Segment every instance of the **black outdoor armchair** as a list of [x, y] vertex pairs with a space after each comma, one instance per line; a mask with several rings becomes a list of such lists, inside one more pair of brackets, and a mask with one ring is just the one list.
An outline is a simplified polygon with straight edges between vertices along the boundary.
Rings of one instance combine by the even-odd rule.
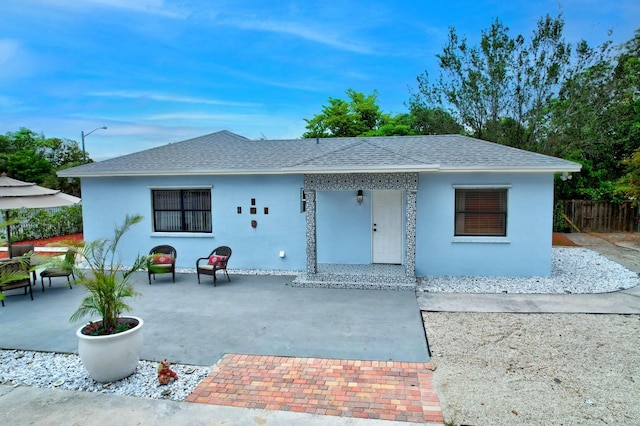
[[225, 246], [221, 246], [214, 249], [208, 256], [197, 259], [196, 263], [196, 267], [198, 282], [200, 285], [200, 276], [201, 274], [213, 276], [213, 282], [215, 287], [217, 280], [215, 271], [222, 270], [226, 275], [230, 283], [230, 278], [227, 269], [228, 261], [232, 253], [231, 247]]
[[[20, 288], [24, 288], [24, 294], [26, 295], [28, 290], [32, 301], [33, 299], [33, 294], [31, 286], [31, 281], [29, 273], [29, 264], [28, 259], [15, 258], [7, 260], [0, 261], [0, 293], [4, 293], [4, 291], [16, 289]], [[4, 298], [2, 298], [1, 305], [5, 306]]]
[[173, 283], [175, 283], [175, 265], [177, 256], [177, 252], [175, 248], [169, 245], [160, 245], [151, 249], [147, 261], [147, 265], [149, 284], [151, 284], [151, 280], [152, 274], [155, 281], [155, 274], [172, 273]]

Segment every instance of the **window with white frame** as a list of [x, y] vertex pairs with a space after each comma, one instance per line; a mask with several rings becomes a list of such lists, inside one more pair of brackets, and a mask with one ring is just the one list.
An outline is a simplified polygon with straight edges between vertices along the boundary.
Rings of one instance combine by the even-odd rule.
[[153, 219], [154, 232], [177, 232], [212, 233], [211, 208], [211, 189], [153, 189], [152, 193]]
[[507, 218], [507, 188], [455, 188], [455, 236], [485, 236], [502, 237], [506, 236]]

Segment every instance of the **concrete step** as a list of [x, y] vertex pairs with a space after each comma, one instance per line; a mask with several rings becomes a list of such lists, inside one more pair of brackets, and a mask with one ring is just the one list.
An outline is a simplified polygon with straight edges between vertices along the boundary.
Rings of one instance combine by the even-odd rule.
[[409, 291], [416, 291], [416, 279], [412, 277], [369, 276], [322, 274], [316, 274], [312, 276], [305, 274], [300, 274], [292, 283], [292, 287], [323, 288], [352, 289], [390, 290]]

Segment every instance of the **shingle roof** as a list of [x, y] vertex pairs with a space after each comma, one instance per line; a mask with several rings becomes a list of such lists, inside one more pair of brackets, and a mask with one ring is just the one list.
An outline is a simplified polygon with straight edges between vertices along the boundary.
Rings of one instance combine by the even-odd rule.
[[227, 131], [220, 131], [215, 133], [65, 170], [58, 172], [59, 177], [194, 175], [253, 174], [334, 173], [340, 172], [367, 173], [399, 171], [479, 172], [494, 171], [527, 172], [575, 172], [580, 170], [581, 165], [573, 162], [460, 135], [437, 135], [276, 140], [251, 140]]

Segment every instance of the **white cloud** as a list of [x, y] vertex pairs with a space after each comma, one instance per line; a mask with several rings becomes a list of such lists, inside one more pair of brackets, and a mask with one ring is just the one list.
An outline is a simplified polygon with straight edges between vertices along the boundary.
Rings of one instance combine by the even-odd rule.
[[34, 71], [32, 58], [28, 51], [17, 41], [10, 39], [0, 39], [0, 71], [0, 80], [18, 77], [23, 77], [29, 75]]
[[[111, 0], [85, 0], [86, 2], [103, 6], [137, 12], [159, 15], [171, 18], [184, 18], [188, 16], [187, 12], [179, 9], [167, 6], [163, 0]], [[69, 3], [66, 0], [65, 3]]]
[[54, 7], [62, 9], [68, 9], [76, 11], [80, 8], [86, 9], [95, 6], [101, 7], [154, 15], [177, 19], [183, 19], [189, 16], [189, 12], [172, 6], [168, 6], [164, 0], [85, 0], [81, 1], [57, 0], [24, 0], [27, 2], [40, 4], [45, 7]]
[[96, 92], [90, 92], [86, 94], [89, 96], [119, 98], [144, 99], [163, 102], [201, 104], [228, 106], [249, 107], [259, 106], [260, 104], [255, 103], [231, 101], [205, 98], [201, 98], [185, 96], [172, 95], [159, 93], [140, 91], [100, 91]]
[[235, 19], [231, 20], [225, 20], [218, 23], [241, 29], [268, 32], [289, 35], [297, 37], [341, 50], [364, 54], [374, 54], [376, 53], [371, 47], [366, 44], [354, 41], [348, 41], [348, 36], [334, 33], [330, 30], [326, 28], [313, 28], [310, 26], [292, 22], [261, 21], [245, 19]]
[[19, 43], [14, 40], [6, 39], [0, 39], [0, 66], [5, 67], [11, 62], [15, 60], [15, 58], [18, 54], [20, 49]]
[[223, 72], [232, 76], [264, 85], [283, 88], [285, 89], [298, 90], [312, 92], [322, 92], [326, 90], [327, 85], [325, 81], [320, 81], [312, 76], [306, 76], [307, 80], [291, 81], [293, 80], [283, 81], [266, 78], [263, 76], [223, 66], [218, 68]]
[[23, 103], [20, 100], [9, 96], [0, 95], [0, 108], [4, 107], [11, 108], [12, 108], [15, 113], [16, 108], [20, 106]]
[[[196, 112], [194, 113], [174, 113], [156, 114], [143, 117], [143, 119], [155, 121], [160, 120], [160, 121], [179, 120], [192, 120], [223, 121], [241, 121], [253, 118], [256, 116], [245, 114], [216, 114]], [[263, 119], [266, 117], [260, 117]]]

